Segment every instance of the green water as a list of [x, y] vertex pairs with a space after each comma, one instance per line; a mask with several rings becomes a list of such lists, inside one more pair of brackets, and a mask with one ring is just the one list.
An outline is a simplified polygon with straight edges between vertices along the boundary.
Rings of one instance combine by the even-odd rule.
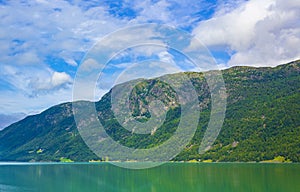
[[281, 192], [295, 192], [300, 191], [300, 164], [266, 164], [226, 163], [210, 163], [206, 164], [190, 163], [169, 163], [155, 168], [139, 170], [133, 170], [121, 168], [105, 163], [97, 164], [31, 164], [9, 165], [0, 165], [0, 192], [25, 192], [30, 191], [45, 192], [49, 191], [62, 192], [91, 192], [95, 191], [104, 192], [116, 191], [157, 192], [177, 191], [191, 192], [195, 191], [200, 192]]

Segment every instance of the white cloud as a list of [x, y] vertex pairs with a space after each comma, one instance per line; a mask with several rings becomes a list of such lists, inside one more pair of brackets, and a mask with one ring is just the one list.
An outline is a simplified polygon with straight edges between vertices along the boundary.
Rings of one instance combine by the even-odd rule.
[[228, 12], [216, 13], [215, 17], [208, 20], [200, 22], [198, 26], [193, 32], [204, 44], [212, 49], [217, 48], [226, 49], [228, 46], [233, 53], [228, 63], [229, 66], [236, 65], [271, 66], [289, 61], [295, 59], [300, 58], [300, 51], [298, 47], [300, 40], [300, 25], [299, 21], [300, 17], [300, 5], [299, 1], [289, 0], [285, 1], [279, 0], [273, 1], [275, 0], [252, 0], [241, 4], [236, 8]]
[[30, 97], [39, 95], [52, 93], [58, 89], [64, 88], [72, 83], [72, 79], [69, 75], [64, 72], [57, 72], [45, 66], [41, 67], [31, 66], [20, 66], [4, 65], [0, 65], [0, 80], [6, 82], [8, 86], [20, 93], [26, 95]]
[[249, 43], [251, 38], [255, 35], [253, 30], [257, 22], [265, 17], [267, 13], [267, 9], [271, 3], [265, 1], [258, 0], [257, 3], [246, 3], [231, 12], [227, 13], [227, 14], [215, 17], [206, 21], [201, 22], [199, 26], [194, 30], [197, 38], [201, 40], [207, 45], [230, 44], [233, 49], [240, 48], [245, 48]]
[[62, 85], [66, 83], [70, 83], [72, 79], [71, 78], [69, 75], [64, 72], [53, 72], [51, 80], [51, 82], [54, 87]]

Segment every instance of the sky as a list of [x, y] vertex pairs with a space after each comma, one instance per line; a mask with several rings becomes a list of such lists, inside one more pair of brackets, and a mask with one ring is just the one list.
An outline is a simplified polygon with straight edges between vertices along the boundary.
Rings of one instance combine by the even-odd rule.
[[[141, 1], [137, 0], [100, 1], [92, 0], [50, 0], [6, 1], [0, 0], [0, 114], [13, 115], [38, 113], [54, 105], [72, 100], [72, 90], [76, 73], [86, 54], [97, 42], [117, 30], [139, 24], [153, 23], [167, 25], [186, 32], [198, 39], [206, 46], [213, 56], [218, 67], [223, 68], [240, 65], [255, 66], [274, 66], [292, 61], [300, 58], [300, 1], [294, 0], [221, 0], [145, 0]], [[155, 54], [165, 62], [177, 62], [175, 57], [170, 56], [170, 50], [161, 50], [157, 49]], [[131, 60], [119, 58], [119, 61], [131, 62]], [[103, 89], [98, 94], [102, 94], [108, 90]]]

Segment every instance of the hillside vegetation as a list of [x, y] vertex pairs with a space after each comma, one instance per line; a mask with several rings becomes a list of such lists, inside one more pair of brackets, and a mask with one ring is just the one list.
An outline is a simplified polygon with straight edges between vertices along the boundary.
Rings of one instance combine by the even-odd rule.
[[[211, 105], [208, 86], [202, 73], [191, 72], [185, 73], [190, 79], [197, 93], [201, 110], [198, 127], [193, 138], [183, 151], [174, 158], [175, 161], [186, 161], [193, 160], [206, 162], [215, 161], [228, 162], [243, 161], [247, 162], [252, 161], [260, 162], [261, 161], [300, 162], [300, 60], [272, 68], [235, 67], [222, 71], [228, 97], [226, 115], [222, 129], [217, 139], [205, 154], [198, 154], [198, 149], [209, 121]], [[72, 103], [64, 103], [50, 108], [40, 114], [28, 117], [6, 128], [0, 132], [0, 161], [78, 161], [109, 160], [109, 157], [98, 157], [89, 149], [82, 139], [76, 127], [72, 110]], [[130, 109], [132, 113], [132, 117], [141, 122], [146, 121], [151, 118], [147, 106], [153, 99], [160, 99], [168, 109], [165, 122], [154, 132], [150, 134], [136, 134], [125, 129], [118, 123], [111, 109], [110, 97], [111, 91], [104, 96], [96, 104], [99, 120], [104, 126], [107, 133], [115, 140], [128, 147], [141, 149], [156, 146], [168, 140], [176, 130], [180, 119], [181, 107], [176, 96], [176, 92], [167, 84], [157, 79], [150, 79], [136, 85], [130, 96]], [[181, 74], [171, 74], [171, 78], [179, 78]]]

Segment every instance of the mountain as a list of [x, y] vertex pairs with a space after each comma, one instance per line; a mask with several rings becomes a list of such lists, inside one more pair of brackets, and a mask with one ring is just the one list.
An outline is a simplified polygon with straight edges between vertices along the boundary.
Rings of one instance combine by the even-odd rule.
[[[187, 146], [172, 160], [179, 161], [197, 160], [204, 161], [254, 161], [258, 162], [272, 160], [300, 162], [300, 60], [272, 68], [237, 67], [233, 67], [222, 71], [227, 93], [227, 107], [223, 126], [216, 140], [204, 154], [199, 154], [198, 149], [208, 124], [211, 110], [211, 101], [209, 89], [204, 77], [203, 73], [189, 72], [185, 73], [189, 78], [196, 90], [201, 110], [198, 126], [193, 138]], [[0, 161], [51, 161], [72, 160], [77, 161], [102, 160], [108, 157], [97, 157], [87, 146], [81, 137], [76, 126], [72, 109], [72, 103], [64, 103], [52, 107], [37, 115], [29, 116], [22, 120], [9, 126], [0, 132]], [[151, 101], [158, 99], [162, 101], [168, 109], [165, 122], [160, 127], [150, 134], [136, 134], [125, 129], [118, 123], [111, 109], [111, 91], [104, 95], [101, 100], [95, 103], [98, 114], [98, 118], [109, 136], [123, 145], [133, 148], [150, 148], [161, 144], [169, 139], [178, 127], [181, 110], [181, 106], [176, 96], [175, 91], [166, 84], [158, 79], [148, 79], [136, 85], [130, 95], [129, 104], [133, 119], [142, 122], [148, 121], [151, 116], [147, 106]], [[180, 78], [183, 74], [168, 75], [174, 79]], [[126, 84], [117, 86], [125, 86]]]

